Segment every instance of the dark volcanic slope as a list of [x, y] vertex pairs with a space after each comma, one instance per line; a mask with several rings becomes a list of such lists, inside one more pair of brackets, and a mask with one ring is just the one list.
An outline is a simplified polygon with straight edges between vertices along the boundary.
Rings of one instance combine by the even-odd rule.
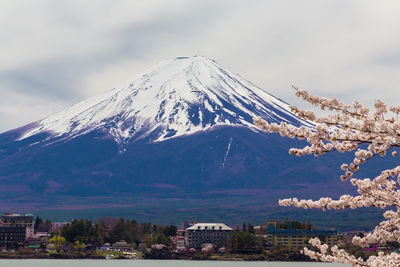
[[[306, 157], [301, 159], [288, 155], [289, 147], [302, 145], [297, 141], [283, 138], [278, 135], [258, 133], [242, 127], [222, 126], [205, 132], [172, 139], [156, 143], [136, 142], [128, 145], [125, 153], [120, 154], [118, 145], [104, 133], [95, 131], [66, 142], [46, 143], [25, 147], [26, 140], [9, 143], [0, 147], [3, 152], [3, 158], [0, 162], [0, 173], [2, 188], [9, 188], [8, 193], [24, 193], [65, 194], [75, 196], [98, 196], [118, 193], [139, 194], [164, 193], [182, 195], [190, 198], [190, 193], [201, 193], [215, 191], [242, 190], [273, 190], [277, 196], [296, 189], [309, 190], [312, 194], [317, 184], [320, 188], [319, 193], [327, 193], [326, 189], [331, 187], [331, 183], [337, 184], [338, 162], [332, 157], [320, 158]], [[17, 186], [24, 189], [13, 190]], [[7, 157], [5, 151], [9, 151]]]

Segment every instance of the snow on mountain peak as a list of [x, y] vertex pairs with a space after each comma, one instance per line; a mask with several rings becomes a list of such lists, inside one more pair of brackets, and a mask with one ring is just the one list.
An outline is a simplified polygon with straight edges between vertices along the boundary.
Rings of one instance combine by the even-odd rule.
[[290, 112], [288, 104], [267, 93], [250, 82], [223, 68], [214, 61], [201, 56], [179, 57], [163, 61], [148, 70], [100, 95], [93, 97], [61, 111], [40, 121], [22, 135], [19, 140], [44, 132], [49, 133], [53, 136], [68, 139], [96, 130], [105, 130], [121, 145], [150, 136], [152, 141], [162, 141], [169, 138], [190, 134], [219, 125], [245, 126], [253, 128], [253, 117], [258, 116], [270, 122], [278, 122], [283, 121], [295, 125], [302, 125], [303, 121]]

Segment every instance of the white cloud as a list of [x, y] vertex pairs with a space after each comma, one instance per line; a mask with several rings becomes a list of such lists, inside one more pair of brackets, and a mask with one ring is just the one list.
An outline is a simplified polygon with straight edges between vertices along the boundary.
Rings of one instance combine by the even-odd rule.
[[0, 131], [4, 131], [44, 117], [89, 96], [99, 93], [123, 81], [165, 58], [202, 54], [216, 60], [222, 65], [248, 79], [273, 94], [290, 102], [298, 103], [292, 93], [290, 85], [294, 84], [321, 95], [342, 97], [349, 102], [359, 99], [370, 104], [376, 97], [386, 100], [391, 104], [398, 104], [400, 100], [397, 86], [400, 82], [400, 34], [400, 18], [396, 13], [400, 7], [400, 1], [381, 2], [361, 0], [356, 1], [340, 0], [322, 1], [318, 0], [300, 1], [283, 0], [279, 1], [186, 1], [182, 0], [168, 1], [54, 1], [48, 0], [28, 1], [0, 1], [0, 96]]

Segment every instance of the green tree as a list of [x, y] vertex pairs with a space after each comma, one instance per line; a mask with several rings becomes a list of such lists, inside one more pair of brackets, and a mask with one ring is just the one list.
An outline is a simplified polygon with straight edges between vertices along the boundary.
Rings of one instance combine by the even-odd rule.
[[253, 233], [255, 233], [254, 228], [254, 226], [250, 223], [248, 223], [247, 228], [249, 233], [255, 234]]
[[43, 238], [40, 242], [40, 248], [42, 249], [46, 249], [47, 245], [47, 241], [44, 239]]
[[78, 241], [82, 243], [98, 243], [97, 232], [97, 226], [92, 224], [92, 222], [86, 219], [82, 219], [78, 220], [73, 220], [71, 223], [64, 226], [62, 230], [61, 229], [61, 234], [68, 242], [73, 243], [76, 241]]
[[84, 251], [85, 247], [85, 243], [82, 243], [78, 241], [75, 241], [74, 246], [73, 244], [73, 249], [75, 253], [80, 253]]
[[42, 220], [38, 215], [35, 219], [34, 229], [35, 233], [37, 231], [37, 227], [42, 223]]
[[35, 224], [36, 232], [50, 232], [50, 231], [52, 227], [52, 223], [50, 219], [47, 219], [47, 220], [39, 222], [40, 223], [36, 225], [36, 222]]
[[62, 251], [66, 242], [66, 240], [63, 236], [55, 235], [49, 241], [50, 244], [53, 244], [54, 249], [59, 253]]
[[254, 252], [260, 250], [261, 252], [262, 248], [262, 238], [257, 238], [256, 235], [248, 232], [242, 232], [236, 231], [228, 237], [228, 245], [229, 249], [233, 252], [240, 253]]
[[106, 240], [109, 241], [109, 235], [111, 230], [111, 226], [110, 225], [106, 220], [105, 218], [100, 218], [98, 223], [97, 226], [97, 235], [99, 242], [100, 243], [102, 244], [106, 242]]
[[170, 225], [166, 226], [163, 230], [163, 234], [167, 236], [175, 236], [177, 232], [177, 227], [174, 225]]
[[170, 246], [172, 242], [172, 241], [169, 237], [162, 233], [160, 234], [153, 234], [151, 238], [148, 243], [148, 246], [151, 246], [153, 244], [163, 244], [167, 246]]
[[149, 223], [143, 223], [141, 224], [143, 228], [143, 233], [146, 234], [151, 234], [152, 230], [152, 225]]
[[130, 241], [128, 240], [126, 240], [127, 232], [127, 228], [125, 223], [125, 219], [121, 217], [117, 224], [112, 230], [110, 233], [110, 238], [113, 243], [117, 242], [118, 241], [125, 240], [128, 242]]

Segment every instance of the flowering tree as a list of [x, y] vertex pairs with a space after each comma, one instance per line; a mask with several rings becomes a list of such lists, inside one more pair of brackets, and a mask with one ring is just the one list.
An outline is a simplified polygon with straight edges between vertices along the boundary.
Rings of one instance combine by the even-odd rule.
[[[400, 106], [393, 106], [388, 109], [387, 104], [379, 100], [375, 100], [375, 109], [373, 113], [367, 107], [356, 101], [351, 105], [347, 105], [335, 98], [329, 99], [311, 95], [309, 92], [300, 90], [294, 86], [297, 96], [329, 113], [327, 116], [316, 116], [312, 111], [304, 110], [291, 106], [292, 111], [300, 117], [315, 124], [315, 129], [303, 126], [296, 127], [283, 122], [279, 124], [266, 122], [259, 118], [254, 119], [255, 124], [265, 131], [278, 133], [291, 138], [305, 139], [310, 145], [300, 149], [292, 148], [288, 151], [291, 155], [302, 156], [306, 154], [322, 155], [328, 152], [337, 151], [341, 152], [354, 151], [354, 160], [350, 163], [341, 165], [341, 169], [345, 172], [340, 177], [343, 182], [349, 180], [353, 186], [357, 187], [358, 196], [343, 195], [337, 200], [325, 197], [315, 201], [309, 200], [300, 200], [294, 198], [279, 200], [279, 205], [307, 208], [319, 208], [323, 210], [338, 209], [354, 209], [362, 207], [378, 207], [383, 209], [392, 208], [383, 213], [385, 219], [370, 233], [363, 237], [355, 236], [352, 240], [353, 244], [363, 247], [366, 247], [373, 243], [383, 244], [393, 241], [400, 242], [400, 166], [388, 170], [384, 170], [374, 179], [353, 177], [361, 165], [377, 156], [387, 156], [389, 151], [400, 146], [400, 122], [399, 118]], [[345, 263], [355, 266], [400, 266], [400, 254], [379, 252], [377, 256], [371, 256], [366, 260], [354, 256], [336, 246], [329, 248], [327, 244], [322, 244], [318, 238], [312, 238], [309, 242], [316, 250], [304, 248], [303, 253], [316, 260]], [[396, 157], [398, 152], [392, 151], [391, 156]]]

